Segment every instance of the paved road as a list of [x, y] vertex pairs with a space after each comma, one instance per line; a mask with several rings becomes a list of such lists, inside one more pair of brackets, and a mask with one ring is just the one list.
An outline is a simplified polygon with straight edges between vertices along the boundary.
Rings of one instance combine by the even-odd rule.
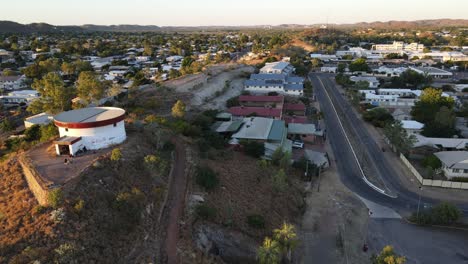
[[[376, 253], [385, 245], [394, 245], [398, 253], [407, 256], [409, 264], [427, 264], [436, 263], [459, 264], [468, 263], [468, 254], [465, 247], [468, 243], [468, 232], [451, 230], [420, 227], [408, 224], [404, 220], [396, 218], [390, 209], [407, 214], [416, 211], [419, 196], [404, 187], [392, 166], [384, 157], [378, 145], [365, 128], [363, 121], [357, 117], [351, 106], [339, 92], [327, 74], [311, 74], [310, 76], [317, 98], [320, 102], [327, 130], [327, 137], [330, 141], [336, 160], [336, 165], [342, 182], [352, 191], [363, 199], [371, 210], [376, 210], [376, 215], [373, 215], [369, 222], [367, 239], [371, 252]], [[363, 179], [360, 169], [338, 119], [338, 115], [348, 120], [348, 129], [346, 133], [357, 133], [358, 145], [368, 153], [367, 157], [370, 163], [374, 165], [378, 173], [377, 177], [381, 180], [387, 192], [396, 198], [390, 197], [379, 192], [369, 186]], [[421, 204], [432, 204], [440, 202], [427, 197], [421, 197]], [[466, 214], [468, 214], [468, 204], [457, 204]]]
[[468, 264], [467, 237], [466, 233], [455, 230], [421, 227], [407, 224], [397, 219], [374, 219], [369, 222], [368, 235], [368, 242], [370, 251], [377, 252], [387, 245], [393, 245], [397, 253], [407, 258], [407, 264]]
[[[416, 210], [419, 196], [405, 188], [396, 175], [396, 172], [385, 158], [380, 148], [373, 137], [369, 133], [365, 127], [363, 121], [357, 117], [354, 111], [351, 111], [351, 106], [347, 100], [343, 97], [330, 79], [328, 74], [311, 74], [310, 78], [321, 106], [327, 128], [327, 137], [330, 141], [337, 160], [337, 165], [341, 180], [348, 188], [360, 196], [375, 203], [389, 207], [401, 213], [410, 213]], [[366, 156], [369, 162], [374, 165], [377, 171], [377, 177], [382, 181], [387, 193], [397, 197], [395, 198], [389, 197], [378, 192], [365, 183], [360, 172], [360, 170], [344, 134], [330, 99], [338, 113], [342, 114], [349, 121], [348, 124], [352, 126], [352, 130], [345, 133], [356, 133], [359, 141], [359, 144], [368, 155]], [[421, 204], [430, 205], [440, 202], [424, 196], [421, 199]], [[465, 214], [468, 214], [468, 204], [456, 204], [463, 210]]]

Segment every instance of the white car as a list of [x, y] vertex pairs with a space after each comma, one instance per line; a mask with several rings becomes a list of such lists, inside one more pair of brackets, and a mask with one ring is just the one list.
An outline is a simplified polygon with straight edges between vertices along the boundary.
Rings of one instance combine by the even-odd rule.
[[304, 147], [304, 143], [300, 141], [293, 141], [292, 146], [293, 148], [297, 148], [302, 149]]

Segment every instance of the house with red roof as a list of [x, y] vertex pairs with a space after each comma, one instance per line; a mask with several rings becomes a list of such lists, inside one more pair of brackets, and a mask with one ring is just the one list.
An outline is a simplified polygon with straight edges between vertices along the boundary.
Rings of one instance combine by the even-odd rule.
[[285, 113], [286, 114], [292, 116], [305, 116], [306, 108], [306, 106], [301, 102], [297, 103], [285, 103], [283, 108]]
[[246, 95], [242, 95], [240, 96], [239, 97], [239, 102], [241, 106], [250, 107], [264, 107], [279, 108], [283, 108], [284, 96], [279, 95], [277, 96], [264, 96]]
[[240, 118], [252, 116], [271, 118], [279, 120], [281, 120], [282, 114], [282, 109], [280, 108], [258, 107], [254, 107], [237, 106], [235, 106], [237, 107], [232, 107], [228, 110], [233, 116], [234, 117]]

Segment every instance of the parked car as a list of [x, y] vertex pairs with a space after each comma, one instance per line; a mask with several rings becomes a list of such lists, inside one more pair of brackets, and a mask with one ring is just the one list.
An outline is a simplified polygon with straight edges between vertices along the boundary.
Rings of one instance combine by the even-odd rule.
[[301, 141], [293, 141], [292, 146], [293, 148], [297, 148], [302, 149], [304, 147], [304, 143]]

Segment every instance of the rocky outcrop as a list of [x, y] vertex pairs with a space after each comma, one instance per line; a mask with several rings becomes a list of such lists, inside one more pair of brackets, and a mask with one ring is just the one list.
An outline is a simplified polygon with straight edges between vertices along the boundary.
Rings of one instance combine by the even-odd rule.
[[194, 232], [194, 239], [198, 248], [207, 254], [218, 256], [226, 263], [256, 263], [256, 252], [257, 244], [255, 240], [239, 232], [228, 230], [220, 226], [212, 224], [201, 224], [196, 226]]

